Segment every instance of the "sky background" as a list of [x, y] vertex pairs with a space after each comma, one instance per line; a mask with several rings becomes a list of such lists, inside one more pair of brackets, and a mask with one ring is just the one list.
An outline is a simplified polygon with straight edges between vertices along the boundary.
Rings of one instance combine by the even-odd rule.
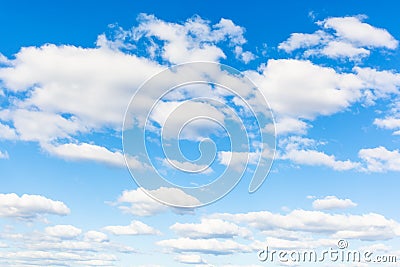
[[[375, 255], [400, 255], [400, 215], [398, 210], [400, 161], [399, 48], [400, 31], [398, 14], [399, 4], [395, 1], [334, 1], [288, 1], [283, 4], [264, 1], [230, 2], [226, 1], [19, 1], [0, 3], [0, 188], [0, 266], [240, 266], [291, 265], [278, 262], [259, 262], [257, 252], [264, 248], [295, 250], [336, 248], [339, 239], [347, 240], [351, 250], [373, 251]], [[228, 195], [216, 202], [196, 209], [177, 209], [159, 204], [139, 190], [125, 165], [121, 136], [124, 114], [131, 96], [146, 79], [172, 65], [195, 60], [225, 63], [245, 73], [266, 96], [275, 118], [277, 152], [271, 171], [263, 185], [253, 194], [248, 193], [249, 178], [245, 177]], [[371, 263], [334, 263], [326, 261], [324, 266], [375, 266]], [[167, 189], [163, 196], [174, 196]]]

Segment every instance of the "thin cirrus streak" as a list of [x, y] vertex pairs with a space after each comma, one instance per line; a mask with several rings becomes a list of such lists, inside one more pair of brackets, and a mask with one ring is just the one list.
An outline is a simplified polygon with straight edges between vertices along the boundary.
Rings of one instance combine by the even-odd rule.
[[[155, 75], [144, 83], [136, 92], [132, 98], [126, 112], [123, 130], [123, 140], [124, 154], [126, 158], [134, 157], [144, 165], [152, 168], [139, 168], [127, 162], [128, 167], [135, 181], [148, 195], [165, 204], [177, 207], [196, 207], [212, 203], [227, 194], [245, 176], [251, 177], [248, 192], [255, 192], [261, 185], [267, 176], [273, 160], [275, 151], [275, 132], [271, 126], [274, 122], [271, 110], [264, 96], [252, 82], [236, 69], [222, 64], [210, 62], [192, 62], [171, 67]], [[171, 196], [168, 191], [176, 195]]]

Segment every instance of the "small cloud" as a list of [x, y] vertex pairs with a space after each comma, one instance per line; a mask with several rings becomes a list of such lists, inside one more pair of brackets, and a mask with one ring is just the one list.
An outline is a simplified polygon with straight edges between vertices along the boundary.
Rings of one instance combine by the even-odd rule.
[[242, 61], [246, 64], [247, 64], [251, 61], [255, 59], [257, 57], [254, 54], [249, 51], [243, 51], [243, 48], [240, 46], [236, 46], [234, 51], [236, 58]]
[[0, 153], [0, 159], [9, 159], [9, 156], [7, 151], [2, 152], [1, 150]]
[[115, 235], [157, 235], [161, 234], [159, 231], [147, 225], [142, 222], [135, 220], [133, 221], [132, 221], [130, 225], [124, 226], [107, 226], [103, 228], [104, 230], [109, 232]]
[[181, 254], [183, 255], [179, 255], [174, 258], [177, 261], [181, 263], [188, 264], [206, 264], [206, 263], [202, 258], [200, 255], [192, 254]]
[[63, 239], [70, 239], [74, 238], [78, 236], [82, 233], [82, 230], [78, 228], [71, 225], [55, 225], [57, 226], [47, 227], [45, 230], [46, 234], [47, 234], [50, 236], [57, 237]]
[[313, 201], [313, 208], [319, 210], [325, 210], [340, 209], [344, 209], [357, 206], [358, 205], [351, 200], [349, 199], [340, 199], [335, 196], [326, 196], [325, 198], [321, 199], [317, 199]]
[[[151, 216], [168, 211], [172, 211], [178, 214], [187, 214], [193, 213], [194, 208], [181, 208], [175, 207], [173, 208], [157, 201], [144, 192], [144, 189], [139, 188], [135, 190], [128, 190], [124, 191], [115, 204], [114, 202], [113, 205], [117, 205], [119, 209], [125, 213], [132, 214], [138, 216]], [[201, 202], [194, 197], [187, 194], [181, 190], [176, 188], [170, 188], [163, 187], [156, 189], [149, 192], [152, 196], [165, 200], [169, 199], [171, 203], [177, 203], [182, 205], [180, 206], [195, 206], [200, 204]]]

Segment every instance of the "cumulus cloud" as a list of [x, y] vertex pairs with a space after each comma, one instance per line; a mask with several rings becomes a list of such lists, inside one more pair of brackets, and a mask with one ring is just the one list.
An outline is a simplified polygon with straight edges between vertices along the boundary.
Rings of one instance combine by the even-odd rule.
[[356, 202], [355, 204], [351, 199], [340, 199], [335, 196], [326, 196], [325, 198], [321, 199], [315, 199], [312, 204], [314, 209], [321, 210], [344, 209], [357, 206]]
[[285, 160], [290, 160], [296, 164], [314, 166], [323, 166], [331, 168], [338, 171], [353, 170], [358, 170], [362, 167], [360, 163], [347, 160], [337, 160], [334, 155], [329, 155], [321, 151], [316, 150], [314, 147], [318, 146], [318, 143], [314, 140], [297, 136], [293, 136], [288, 138], [281, 141], [281, 145], [284, 149], [283, 154], [278, 158]]
[[169, 228], [179, 235], [184, 237], [195, 238], [232, 238], [236, 236], [247, 238], [251, 238], [251, 232], [247, 229], [239, 226], [233, 223], [217, 219], [202, 219], [201, 223], [197, 224], [183, 223], [176, 223]]
[[0, 123], [0, 139], [11, 140], [17, 139], [17, 135], [14, 129], [13, 130], [10, 126]]
[[109, 232], [115, 235], [154, 235], [159, 234], [161, 233], [157, 230], [147, 225], [142, 222], [135, 220], [130, 223], [130, 225], [124, 226], [107, 226], [103, 228], [104, 230]]
[[378, 146], [380, 147], [361, 149], [359, 152], [359, 156], [366, 164], [366, 170], [372, 172], [400, 171], [400, 154], [399, 150], [394, 150], [392, 151], [382, 146]]
[[[151, 216], [161, 212], [167, 211], [168, 207], [158, 202], [149, 196], [145, 193], [139, 188], [135, 190], [128, 190], [124, 191], [118, 199], [117, 203], [119, 207], [123, 212], [128, 213], [139, 216]], [[128, 206], [125, 205], [128, 204]]]
[[236, 214], [222, 213], [212, 215], [209, 217], [222, 219], [234, 222], [239, 224], [244, 223], [251, 227], [255, 228], [262, 231], [268, 230], [279, 230], [298, 231], [316, 234], [323, 234], [328, 235], [333, 238], [349, 238], [365, 240], [383, 240], [395, 238], [400, 235], [400, 223], [392, 219], [388, 219], [379, 214], [371, 213], [361, 215], [345, 214], [332, 214], [319, 211], [294, 210], [286, 214], [272, 213], [268, 211], [253, 212]]
[[400, 118], [391, 117], [387, 117], [383, 119], [376, 119], [374, 120], [374, 124], [381, 128], [393, 130], [396, 129], [400, 129]]
[[283, 160], [289, 160], [295, 164], [313, 166], [321, 166], [330, 168], [337, 171], [345, 171], [352, 170], [360, 172], [375, 172], [400, 171], [400, 152], [397, 150], [389, 150], [382, 146], [374, 148], [365, 148], [358, 151], [358, 161], [344, 160], [339, 160], [333, 155], [326, 154], [326, 153], [316, 148], [324, 144], [315, 140], [298, 136], [292, 136], [280, 140], [279, 146], [281, 150], [276, 159]]
[[[63, 144], [55, 145], [47, 144], [43, 146], [50, 154], [69, 160], [89, 160], [107, 164], [119, 167], [126, 167], [124, 156], [121, 151], [117, 151], [113, 152], [104, 147], [96, 145], [85, 143], [76, 144], [74, 143]], [[127, 156], [126, 160], [128, 161], [130, 167], [140, 169], [144, 169], [148, 166], [142, 163], [134, 157]]]
[[98, 243], [105, 242], [109, 241], [108, 236], [102, 232], [96, 231], [91, 230], [91, 231], [86, 232], [84, 235], [84, 240], [90, 242], [96, 242]]
[[[194, 210], [187, 208], [172, 208], [159, 202], [155, 200], [144, 192], [141, 188], [134, 190], [127, 190], [122, 193], [115, 204], [125, 213], [127, 213], [139, 216], [150, 216], [164, 212], [170, 210], [177, 213], [190, 213]], [[178, 203], [196, 205], [200, 203], [200, 201], [193, 197], [188, 195], [182, 191], [178, 189], [174, 188], [165, 188], [163, 187], [158, 189], [152, 190], [151, 195], [158, 197], [165, 200], [171, 199], [172, 203]]]
[[143, 14], [139, 16], [139, 26], [133, 29], [132, 33], [134, 40], [139, 40], [144, 37], [148, 39], [155, 38], [166, 43], [162, 47], [158, 47], [153, 42], [153, 50], [157, 51], [163, 59], [171, 63], [175, 64], [192, 61], [218, 61], [226, 56], [222, 49], [216, 45], [222, 42], [226, 42], [231, 46], [240, 46], [246, 42], [243, 36], [244, 32], [243, 28], [234, 24], [231, 20], [222, 18], [219, 22], [213, 25], [208, 21], [196, 16], [188, 20], [182, 24], [174, 23], [169, 23], [156, 18], [152, 15]]
[[32, 265], [45, 266], [57, 266], [61, 265], [84, 266], [115, 266], [120, 258], [116, 257], [118, 253], [137, 253], [133, 248], [118, 243], [110, 242], [105, 234], [97, 231], [89, 231], [82, 235], [82, 230], [72, 225], [56, 225], [45, 228], [44, 232], [36, 230], [32, 232], [24, 232], [24, 234], [16, 234], [9, 231], [0, 233], [0, 238], [9, 244], [8, 249], [0, 252], [0, 264], [4, 265], [21, 266], [28, 266]]
[[71, 225], [55, 225], [57, 226], [46, 227], [45, 231], [46, 233], [47, 234], [54, 237], [58, 237], [62, 239], [69, 239], [74, 238], [78, 236], [82, 233], [82, 230], [78, 228]]
[[[362, 99], [363, 95], [364, 83], [360, 77], [353, 73], [341, 73], [337, 72], [332, 68], [320, 66], [315, 64], [310, 61], [293, 59], [271, 59], [258, 72], [254, 71], [246, 71], [246, 75], [256, 84], [263, 93], [271, 106], [275, 116], [277, 133], [281, 135], [293, 133], [297, 133], [304, 134], [308, 128], [310, 128], [309, 122], [320, 116], [328, 116], [344, 110]], [[265, 131], [273, 131], [273, 125], [267, 125]]]
[[[117, 33], [112, 37], [100, 34], [96, 48], [85, 48], [68, 45], [47, 44], [39, 47], [23, 47], [11, 60], [2, 56], [1, 62], [8, 63], [0, 66], [0, 79], [4, 87], [4, 92], [11, 95], [23, 92], [25, 96], [10, 104], [8, 109], [0, 111], [0, 119], [7, 124], [0, 123], [0, 139], [14, 139], [39, 142], [42, 148], [53, 154], [67, 159], [84, 160], [93, 160], [114, 165], [122, 165], [121, 155], [116, 152], [107, 151], [103, 148], [79, 142], [78, 135], [91, 133], [120, 132], [124, 113], [130, 98], [142, 82], [170, 64], [196, 60], [205, 60], [216, 61], [227, 56], [219, 46], [223, 44], [237, 51], [246, 42], [243, 28], [234, 24], [231, 20], [222, 18], [218, 23], [213, 24], [196, 16], [182, 23], [170, 23], [159, 19], [152, 15], [141, 14], [138, 18], [138, 25], [129, 30], [117, 29]], [[153, 51], [154, 57], [141, 55], [135, 49], [140, 42]], [[254, 56], [249, 52], [242, 52], [241, 60], [248, 61]], [[128, 48], [131, 53], [125, 53]], [[162, 58], [155, 58], [157, 54]], [[64, 144], [68, 139], [70, 143]], [[156, 38], [159, 42], [154, 42]]]
[[336, 17], [330, 18], [318, 23], [325, 28], [334, 30], [337, 36], [356, 44], [361, 46], [374, 47], [384, 47], [390, 49], [394, 49], [398, 47], [398, 42], [387, 30], [380, 28], [375, 27], [369, 24], [361, 21], [366, 17], [360, 16], [355, 17]]
[[346, 17], [332, 17], [315, 23], [321, 28], [312, 34], [304, 33], [294, 33], [277, 47], [289, 53], [299, 49], [303, 49], [303, 55], [307, 57], [314, 55], [323, 56], [336, 59], [343, 58], [353, 60], [359, 60], [370, 55], [372, 49], [377, 48], [396, 49], [398, 45], [398, 41], [385, 29], [375, 27], [367, 23], [363, 22], [366, 16], [350, 16]]
[[0, 217], [4, 217], [13, 218], [30, 221], [38, 218], [46, 214], [53, 215], [61, 215], [61, 216], [69, 214], [70, 212], [69, 208], [61, 201], [55, 201], [39, 195], [29, 195], [25, 194], [20, 196], [14, 193], [8, 194], [0, 194]]

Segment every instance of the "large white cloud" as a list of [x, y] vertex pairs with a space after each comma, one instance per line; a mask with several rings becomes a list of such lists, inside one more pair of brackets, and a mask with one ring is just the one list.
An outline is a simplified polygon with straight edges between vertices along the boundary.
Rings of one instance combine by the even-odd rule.
[[[118, 152], [110, 152], [105, 148], [97, 145], [79, 144], [78, 136], [82, 134], [112, 132], [121, 130], [124, 113], [130, 98], [136, 90], [145, 80], [172, 63], [194, 60], [205, 60], [216, 61], [226, 56], [218, 44], [224, 43], [230, 47], [239, 49], [246, 41], [243, 36], [245, 30], [228, 19], [221, 19], [216, 25], [195, 16], [183, 23], [168, 23], [151, 15], [141, 14], [138, 19], [138, 25], [129, 30], [119, 29], [120, 33], [115, 36], [129, 36], [125, 41], [109, 38], [104, 35], [99, 36], [96, 48], [84, 48], [75, 46], [47, 44], [40, 47], [24, 47], [9, 60], [2, 55], [0, 77], [5, 92], [11, 96], [16, 92], [24, 92], [25, 97], [18, 97], [7, 109], [0, 111], [0, 138], [39, 142], [42, 148], [60, 157], [78, 160], [93, 160], [122, 166]], [[160, 64], [159, 60], [150, 56], [138, 55], [134, 43], [146, 42], [146, 47], [154, 37], [164, 44], [160, 48], [164, 66]], [[122, 52], [123, 48], [134, 49], [127, 53]], [[95, 156], [92, 152], [100, 152], [99, 156]], [[74, 141], [64, 144], [65, 140]], [[151, 46], [157, 46], [154, 41]]]
[[320, 23], [322, 24], [324, 28], [333, 29], [336, 35], [351, 42], [361, 46], [374, 47], [383, 47], [391, 49], [395, 49], [398, 45], [398, 41], [386, 30], [381, 28], [377, 28], [368, 24], [369, 23], [362, 22], [363, 17], [335, 17], [326, 19]]
[[[364, 82], [356, 75], [352, 73], [339, 73], [332, 68], [320, 66], [315, 64], [310, 61], [293, 59], [271, 59], [261, 68], [259, 72], [251, 71], [246, 72], [250, 79], [254, 81], [261, 90], [268, 100], [274, 113], [276, 121], [276, 129], [278, 134], [303, 133], [310, 127], [305, 120], [311, 121], [320, 116], [327, 116], [345, 110], [356, 102], [362, 99], [363, 95]], [[271, 126], [265, 130], [272, 131], [272, 124]]]
[[[224, 18], [215, 24], [196, 16], [181, 23], [170, 23], [149, 15], [142, 14], [138, 20], [138, 25], [128, 30], [119, 29], [119, 37], [113, 38], [100, 34], [96, 48], [84, 48], [75, 46], [47, 44], [40, 47], [24, 47], [12, 58], [1, 57], [0, 79], [4, 87], [3, 92], [12, 95], [16, 92], [23, 92], [25, 96], [12, 102], [8, 109], [0, 111], [0, 139], [32, 141], [38, 141], [42, 148], [53, 155], [71, 160], [91, 160], [118, 166], [125, 166], [122, 154], [118, 149], [108, 148], [79, 140], [79, 136], [96, 133], [119, 133], [125, 109], [131, 96], [142, 82], [168, 65], [196, 59], [217, 61], [226, 56], [225, 51], [231, 49], [245, 53], [241, 47], [246, 42], [243, 28]], [[318, 65], [306, 60], [292, 59], [270, 59], [256, 71], [250, 69], [245, 73], [254, 81], [266, 96], [276, 116], [276, 127], [278, 134], [306, 134], [313, 120], [320, 116], [327, 116], [346, 110], [354, 104], [363, 101], [370, 104], [380, 98], [399, 93], [400, 79], [398, 74], [393, 71], [380, 71], [366, 67], [356, 67], [350, 72], [339, 71], [329, 67]], [[398, 42], [386, 30], [374, 27], [364, 22], [362, 17], [327, 18], [317, 24], [322, 28], [312, 34], [295, 33], [279, 47], [289, 52], [299, 48], [312, 49], [339, 57], [366, 54], [373, 48], [395, 49]], [[297, 150], [286, 152], [287, 158], [301, 164], [329, 166], [337, 170], [355, 169], [357, 164], [346, 160], [341, 161], [321, 151]], [[374, 121], [377, 126], [398, 131], [395, 115]], [[187, 136], [196, 136], [198, 132], [210, 133], [205, 130], [213, 130], [209, 123], [194, 125], [192, 131], [187, 130]], [[156, 121], [163, 122], [169, 110], [167, 106], [172, 106], [177, 103], [166, 102], [162, 108], [153, 114]], [[195, 104], [204, 106], [200, 109], [220, 118], [223, 111], [213, 109], [202, 103]], [[153, 52], [145, 55], [139, 55], [135, 47], [139, 42]], [[130, 158], [133, 167], [144, 168], [135, 158]], [[180, 113], [190, 115], [199, 107], [188, 106], [187, 112]], [[178, 117], [172, 126], [178, 125], [183, 117]], [[271, 132], [274, 127], [270, 125], [264, 129]], [[153, 95], [140, 104], [146, 105]]]

